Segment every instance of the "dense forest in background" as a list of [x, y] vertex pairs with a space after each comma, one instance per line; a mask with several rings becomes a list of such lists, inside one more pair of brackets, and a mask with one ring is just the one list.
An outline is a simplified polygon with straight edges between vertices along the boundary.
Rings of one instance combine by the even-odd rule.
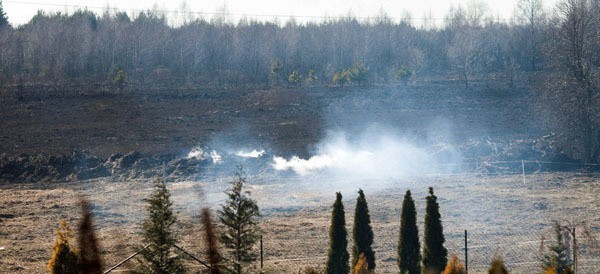
[[515, 88], [515, 79], [527, 80], [529, 86], [541, 90], [545, 103], [551, 111], [552, 122], [562, 128], [558, 135], [567, 154], [587, 162], [597, 162], [600, 158], [600, 100], [597, 75], [600, 64], [600, 0], [562, 0], [549, 12], [544, 11], [542, 0], [519, 0], [512, 20], [495, 19], [483, 2], [474, 1], [464, 7], [450, 8], [441, 26], [434, 18], [422, 18], [420, 25], [413, 24], [409, 17], [398, 21], [382, 13], [372, 19], [356, 18], [351, 16], [300, 23], [292, 19], [284, 23], [243, 18], [235, 23], [227, 13], [214, 15], [210, 20], [201, 18], [190, 19], [177, 26], [169, 25], [165, 13], [158, 11], [144, 11], [130, 16], [126, 12], [106, 10], [102, 15], [86, 10], [79, 10], [71, 14], [38, 12], [29, 22], [16, 28], [10, 25], [4, 12], [0, 10], [0, 82], [5, 87], [20, 87], [34, 84], [117, 83], [121, 87], [127, 84], [158, 84], [226, 86], [331, 85], [367, 84], [442, 79], [461, 80], [467, 89], [472, 81], [493, 82], [507, 88]]

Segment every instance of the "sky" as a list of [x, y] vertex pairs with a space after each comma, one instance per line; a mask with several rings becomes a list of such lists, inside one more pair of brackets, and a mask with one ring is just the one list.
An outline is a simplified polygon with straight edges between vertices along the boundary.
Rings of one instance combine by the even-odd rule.
[[[127, 12], [131, 15], [136, 14], [143, 10], [153, 9], [164, 11], [177, 11], [170, 13], [171, 22], [175, 24], [184, 17], [196, 17], [201, 16], [208, 19], [216, 13], [220, 13], [226, 10], [234, 21], [243, 16], [250, 18], [254, 17], [264, 20], [272, 20], [276, 16], [279, 21], [287, 21], [289, 16], [297, 16], [296, 20], [301, 22], [321, 20], [324, 16], [331, 17], [344, 16], [350, 14], [360, 18], [375, 17], [383, 11], [390, 17], [398, 20], [405, 17], [408, 11], [415, 22], [427, 14], [439, 21], [443, 18], [451, 6], [466, 5], [473, 1], [485, 2], [492, 16], [504, 19], [509, 19], [515, 8], [517, 0], [369, 0], [330, 0], [326, 1], [312, 0], [198, 0], [177, 1], [145, 0], [128, 1], [124, 0], [94, 0], [78, 1], [56, 0], [0, 0], [11, 24], [17, 26], [28, 22], [39, 9], [49, 12], [66, 12], [70, 13], [79, 8], [86, 8], [101, 14], [107, 7]], [[558, 0], [545, 0], [544, 3], [547, 8], [551, 8]]]

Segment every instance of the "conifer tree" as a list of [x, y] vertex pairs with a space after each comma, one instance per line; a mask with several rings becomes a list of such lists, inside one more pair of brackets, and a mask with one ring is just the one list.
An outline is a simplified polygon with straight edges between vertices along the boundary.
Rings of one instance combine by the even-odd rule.
[[56, 232], [57, 237], [54, 244], [52, 256], [47, 265], [48, 271], [52, 274], [79, 274], [77, 250], [71, 245], [70, 240], [73, 236], [73, 232], [68, 224], [66, 220], [62, 219]]
[[155, 182], [154, 189], [149, 198], [145, 200], [148, 203], [146, 209], [148, 215], [142, 224], [143, 230], [143, 243], [147, 246], [141, 253], [143, 259], [139, 265], [141, 273], [156, 274], [164, 274], [185, 273], [180, 257], [173, 253], [172, 248], [178, 243], [178, 235], [171, 230], [177, 219], [172, 209], [172, 203], [170, 199], [170, 194], [163, 181], [159, 176]]
[[439, 211], [439, 205], [437, 202], [437, 198], [434, 194], [432, 187], [429, 187], [429, 194], [426, 198], [426, 209], [424, 225], [424, 238], [423, 261], [423, 266], [426, 271], [433, 271], [438, 273], [445, 268], [448, 261], [447, 256], [448, 252], [444, 245], [445, 240], [443, 232], [443, 228]]
[[349, 256], [347, 248], [348, 243], [347, 238], [347, 233], [345, 225], [345, 218], [344, 207], [342, 201], [342, 196], [340, 192], [336, 192], [336, 199], [333, 205], [331, 224], [329, 234], [329, 246], [328, 257], [326, 265], [326, 274], [334, 274], [349, 273], [350, 269], [348, 264]]
[[412, 198], [410, 190], [407, 190], [403, 200], [401, 218], [400, 231], [398, 243], [398, 265], [401, 273], [416, 274], [421, 274], [421, 266], [420, 245], [417, 225], [416, 222], [416, 210], [413, 198]]
[[260, 216], [259, 209], [255, 201], [251, 199], [249, 191], [243, 191], [243, 187], [246, 182], [246, 178], [243, 168], [238, 166], [236, 171], [234, 180], [230, 182], [231, 186], [225, 193], [229, 199], [222, 205], [222, 209], [218, 211], [219, 219], [224, 228], [220, 238], [221, 243], [229, 250], [229, 259], [234, 273], [242, 273], [243, 265], [255, 261], [258, 256], [257, 252], [253, 248], [260, 237], [261, 233], [257, 218]]
[[87, 200], [83, 199], [81, 201], [81, 205], [83, 217], [80, 222], [79, 227], [78, 243], [79, 245], [79, 268], [81, 273], [94, 274], [102, 274], [102, 264], [98, 242], [92, 224], [92, 216], [90, 206]]
[[369, 270], [375, 269], [375, 253], [372, 248], [372, 246], [374, 239], [374, 235], [372, 230], [369, 211], [367, 202], [363, 191], [360, 188], [358, 192], [359, 195], [357, 199], [354, 217], [353, 236], [354, 245], [352, 252], [352, 265], [356, 265], [360, 254], [363, 254], [367, 262]]
[[491, 265], [489, 271], [488, 269], [488, 274], [508, 274], [508, 272], [506, 268], [502, 259], [498, 257], [491, 262]]
[[567, 247], [566, 241], [563, 236], [563, 230], [560, 224], [557, 221], [554, 226], [555, 238], [555, 243], [549, 246], [549, 252], [543, 256], [543, 269], [551, 268], [558, 274], [564, 274], [570, 271], [570, 267], [572, 264], [569, 254], [569, 250]]

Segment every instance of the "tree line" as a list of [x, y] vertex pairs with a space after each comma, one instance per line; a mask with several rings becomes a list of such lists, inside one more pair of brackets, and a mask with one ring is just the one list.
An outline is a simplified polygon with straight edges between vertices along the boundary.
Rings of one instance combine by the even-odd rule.
[[[170, 26], [164, 13], [150, 10], [132, 14], [116, 10], [108, 10], [101, 14], [86, 10], [77, 10], [71, 14], [38, 12], [27, 24], [12, 28], [0, 6], [0, 45], [3, 49], [0, 58], [2, 83], [19, 78], [36, 81], [102, 80], [116, 76], [116, 71], [123, 69], [134, 81], [144, 82], [170, 79], [201, 84], [252, 84], [265, 85], [282, 82], [296, 83], [300, 75], [304, 80], [312, 73], [312, 79], [327, 84], [334, 82], [334, 76], [350, 70], [359, 62], [368, 68], [368, 76], [360, 81], [384, 82], [427, 75], [454, 75], [464, 81], [467, 87], [472, 79], [504, 77], [511, 80], [517, 72], [548, 70], [554, 54], [550, 49], [554, 43], [554, 29], [569, 19], [561, 15], [560, 5], [555, 14], [546, 13], [540, 0], [520, 0], [513, 17], [510, 21], [496, 20], [482, 2], [474, 1], [466, 6], [453, 7], [447, 12], [443, 26], [436, 27], [414, 26], [410, 17], [397, 21], [382, 13], [369, 20], [358, 19], [351, 16], [314, 22], [299, 23], [292, 19], [284, 23], [243, 18], [236, 23], [225, 14], [215, 16], [211, 19], [199, 18], [187, 21], [179, 26]], [[588, 16], [597, 17], [593, 9]]]

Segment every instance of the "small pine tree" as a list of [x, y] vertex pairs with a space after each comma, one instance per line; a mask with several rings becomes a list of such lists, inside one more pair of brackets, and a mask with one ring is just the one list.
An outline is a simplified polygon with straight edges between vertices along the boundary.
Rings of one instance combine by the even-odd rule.
[[426, 209], [424, 225], [424, 238], [423, 261], [423, 267], [426, 269], [440, 272], [446, 265], [448, 261], [447, 256], [447, 250], [444, 246], [445, 238], [444, 239], [443, 229], [441, 221], [441, 216], [439, 212], [439, 205], [437, 202], [437, 198], [434, 194], [432, 186], [429, 189], [429, 196], [425, 197], [427, 201], [426, 205]]
[[217, 245], [217, 242], [210, 212], [209, 208], [204, 208], [202, 211], [202, 215], [201, 220], [204, 227], [205, 233], [205, 239], [208, 249], [208, 261], [211, 267], [210, 272], [212, 274], [221, 274], [220, 267], [220, 256]]
[[459, 260], [457, 256], [452, 256], [451, 260], [449, 261], [444, 270], [441, 274], [466, 274], [466, 271], [464, 266]]
[[80, 222], [79, 227], [78, 243], [79, 245], [79, 268], [82, 273], [95, 274], [99, 274], [103, 273], [102, 268], [102, 264], [98, 242], [92, 224], [92, 216], [90, 207], [91, 207], [87, 200], [83, 199], [81, 201], [81, 205], [83, 217]]
[[561, 223], [556, 222], [554, 226], [555, 238], [556, 242], [549, 246], [548, 253], [544, 255], [543, 260], [543, 269], [551, 268], [558, 274], [564, 274], [570, 271], [570, 267], [572, 263], [570, 259], [569, 252], [566, 241], [563, 236], [564, 231], [560, 224]]
[[65, 219], [61, 219], [56, 234], [57, 237], [54, 244], [52, 256], [47, 265], [48, 271], [52, 274], [79, 274], [77, 250], [71, 245], [70, 240], [73, 236], [73, 232]]
[[345, 218], [344, 207], [342, 201], [342, 196], [340, 192], [336, 192], [336, 199], [333, 205], [331, 224], [329, 232], [329, 246], [328, 257], [326, 265], [326, 274], [332, 274], [349, 273], [350, 269], [348, 264], [349, 256], [347, 249], [348, 242], [347, 239], [347, 233], [345, 225]]
[[352, 251], [352, 262], [354, 266], [358, 261], [360, 253], [365, 257], [370, 270], [374, 270], [376, 265], [375, 260], [375, 253], [372, 248], [372, 246], [374, 239], [374, 235], [372, 230], [368, 205], [363, 191], [360, 188], [358, 192], [359, 195], [357, 199], [354, 217], [353, 236], [354, 245]]
[[218, 212], [219, 219], [224, 228], [224, 232], [221, 234], [220, 241], [229, 251], [231, 265], [234, 272], [240, 274], [244, 265], [256, 260], [258, 256], [257, 252], [253, 248], [256, 243], [260, 238], [261, 232], [257, 219], [260, 215], [258, 206], [254, 200], [250, 198], [250, 191], [243, 192], [243, 187], [246, 182], [246, 178], [243, 168], [238, 166], [236, 171], [234, 180], [230, 182], [231, 186], [225, 193], [228, 198], [226, 202]]
[[409, 190], [407, 190], [403, 201], [401, 217], [400, 232], [398, 244], [398, 265], [401, 273], [416, 274], [421, 274], [421, 269], [420, 262], [421, 264], [420, 247], [418, 231], [416, 221], [416, 211], [414, 201]]
[[491, 265], [488, 271], [488, 274], [508, 274], [508, 272], [505, 266], [503, 260], [499, 257], [497, 257], [492, 260]]
[[148, 247], [141, 252], [143, 259], [138, 266], [141, 273], [162, 274], [173, 273], [185, 273], [180, 257], [173, 253], [172, 248], [178, 243], [178, 235], [171, 230], [177, 219], [172, 209], [172, 203], [170, 200], [170, 194], [163, 181], [159, 176], [155, 182], [154, 189], [149, 198], [145, 200], [147, 203], [146, 210], [148, 215], [146, 220], [142, 223], [143, 231], [143, 243]]

